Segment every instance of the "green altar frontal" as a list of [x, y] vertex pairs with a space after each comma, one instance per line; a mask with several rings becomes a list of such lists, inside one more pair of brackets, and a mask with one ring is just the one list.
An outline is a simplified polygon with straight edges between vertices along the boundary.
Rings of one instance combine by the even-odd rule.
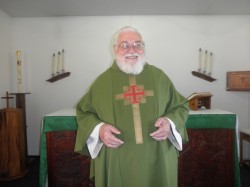
[[[239, 161], [238, 159], [237, 136], [238, 132], [237, 121], [237, 115], [230, 112], [214, 109], [210, 110], [199, 111], [190, 111], [189, 116], [186, 122], [187, 129], [233, 129], [235, 133], [234, 148], [234, 187], [240, 187]], [[40, 151], [40, 162], [39, 185], [41, 187], [45, 187], [47, 178], [47, 160], [46, 137], [46, 132], [55, 131], [73, 131], [77, 130], [77, 123], [76, 118], [75, 109], [64, 109], [48, 115], [44, 116], [42, 123], [42, 129]]]

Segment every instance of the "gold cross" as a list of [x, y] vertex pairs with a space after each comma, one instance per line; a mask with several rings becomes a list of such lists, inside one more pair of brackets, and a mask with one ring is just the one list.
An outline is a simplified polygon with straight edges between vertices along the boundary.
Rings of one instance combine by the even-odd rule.
[[124, 99], [124, 104], [127, 105], [131, 104], [132, 106], [133, 112], [133, 116], [135, 132], [136, 144], [142, 144], [143, 142], [142, 129], [141, 124], [141, 120], [139, 104], [142, 103], [146, 103], [146, 96], [154, 96], [154, 94], [152, 90], [144, 90], [144, 86], [142, 85], [137, 85], [135, 76], [131, 76], [133, 75], [129, 76], [129, 86], [124, 86], [123, 89], [124, 93], [118, 94], [116, 96], [116, 100]]

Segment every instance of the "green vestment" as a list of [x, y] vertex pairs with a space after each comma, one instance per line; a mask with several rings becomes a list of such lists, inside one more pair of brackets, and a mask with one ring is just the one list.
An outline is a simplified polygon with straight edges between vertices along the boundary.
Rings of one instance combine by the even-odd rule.
[[[143, 71], [138, 75], [131, 75], [121, 72], [115, 63], [110, 68], [100, 75], [80, 101], [77, 106], [77, 117], [78, 127], [75, 148], [76, 152], [89, 155], [86, 143], [91, 133], [97, 124], [103, 122], [114, 125], [122, 133], [116, 137], [124, 141], [124, 144], [115, 149], [107, 147], [103, 145], [97, 157], [91, 161], [91, 166], [90, 177], [94, 179], [96, 187], [177, 187], [178, 151], [169, 140], [163, 141], [155, 141], [149, 134], [157, 129], [154, 126], [156, 119], [163, 116], [172, 120], [175, 124], [177, 130], [182, 137], [184, 142], [188, 140], [185, 124], [188, 115], [187, 100], [177, 92], [169, 78], [160, 69], [148, 64], [145, 65]], [[139, 120], [141, 126], [142, 142], [138, 143], [136, 139], [134, 122]], [[131, 93], [137, 91], [137, 95]]]

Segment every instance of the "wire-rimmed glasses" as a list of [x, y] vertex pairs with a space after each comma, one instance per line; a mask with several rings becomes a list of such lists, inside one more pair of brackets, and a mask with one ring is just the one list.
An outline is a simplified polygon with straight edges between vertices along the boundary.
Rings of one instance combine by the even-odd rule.
[[131, 44], [129, 42], [125, 41], [123, 43], [122, 41], [119, 45], [115, 45], [118, 47], [119, 51], [123, 53], [127, 53], [131, 48], [132, 47], [135, 51], [139, 53], [143, 51], [145, 47], [145, 45], [143, 41], [136, 41]]

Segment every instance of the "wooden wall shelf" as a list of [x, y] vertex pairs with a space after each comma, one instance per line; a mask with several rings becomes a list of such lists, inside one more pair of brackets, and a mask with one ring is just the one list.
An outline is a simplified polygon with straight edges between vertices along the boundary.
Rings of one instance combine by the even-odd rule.
[[69, 76], [70, 76], [70, 72], [66, 72], [64, 73], [63, 73], [53, 76], [49, 79], [47, 81], [52, 83], [56, 81], [60, 80]]
[[215, 81], [216, 79], [213, 78], [209, 76], [202, 73], [196, 71], [192, 71], [192, 74], [195, 76], [208, 81], [211, 82]]

